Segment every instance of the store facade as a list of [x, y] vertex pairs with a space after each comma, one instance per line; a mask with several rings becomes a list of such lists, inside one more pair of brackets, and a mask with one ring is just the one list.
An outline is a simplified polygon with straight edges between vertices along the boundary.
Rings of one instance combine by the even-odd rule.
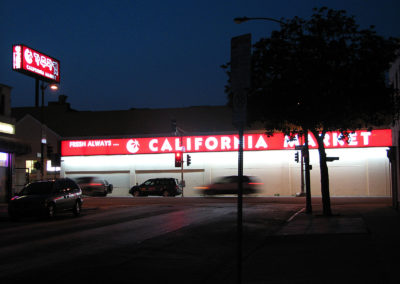
[[[150, 178], [161, 177], [172, 177], [181, 180], [182, 174], [186, 185], [184, 191], [184, 196], [199, 196], [196, 187], [213, 182], [220, 176], [237, 175], [238, 155], [238, 139], [235, 133], [224, 134], [196, 135], [186, 135], [181, 137], [167, 136], [111, 138], [76, 140], [65, 140], [61, 142], [61, 175], [73, 178], [84, 176], [97, 176], [105, 178], [114, 185], [113, 196], [128, 196], [129, 188]], [[351, 134], [348, 142], [343, 141], [339, 132], [327, 133], [324, 141], [328, 156], [340, 158], [329, 164], [331, 196], [391, 196], [390, 164], [386, 152], [392, 144], [391, 129], [357, 131]], [[301, 164], [295, 161], [296, 148], [302, 144], [298, 139], [290, 140], [280, 132], [270, 137], [260, 132], [251, 132], [244, 135], [244, 175], [255, 176], [262, 182], [261, 196], [293, 196], [301, 191]], [[313, 167], [311, 174], [311, 190], [313, 196], [320, 196], [319, 156], [315, 139], [311, 134], [309, 138], [310, 152], [310, 162]], [[174, 161], [177, 150], [183, 153], [183, 168], [176, 168]], [[191, 155], [191, 165], [186, 164], [187, 155]]]

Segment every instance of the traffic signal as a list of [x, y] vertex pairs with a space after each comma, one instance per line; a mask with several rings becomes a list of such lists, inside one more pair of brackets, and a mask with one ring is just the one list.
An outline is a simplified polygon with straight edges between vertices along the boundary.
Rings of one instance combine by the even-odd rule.
[[55, 167], [60, 167], [61, 163], [61, 155], [58, 153], [54, 153], [52, 157], [52, 166]]
[[47, 145], [47, 155], [48, 159], [51, 159], [53, 154], [53, 147], [51, 145]]
[[299, 160], [299, 152], [296, 152], [295, 155], [295, 162], [297, 162], [298, 164]]
[[37, 160], [34, 164], [34, 168], [37, 170], [40, 170], [41, 168], [41, 163], [38, 161]]
[[182, 165], [182, 152], [176, 152], [175, 155], [175, 167], [181, 167]]
[[187, 155], [187, 165], [188, 167], [191, 163], [191, 156], [189, 155]]

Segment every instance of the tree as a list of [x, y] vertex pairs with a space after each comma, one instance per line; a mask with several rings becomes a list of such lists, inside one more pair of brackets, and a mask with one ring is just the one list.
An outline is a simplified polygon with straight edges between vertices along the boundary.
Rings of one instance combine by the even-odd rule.
[[[386, 83], [386, 73], [400, 46], [399, 39], [379, 37], [372, 26], [367, 29], [360, 29], [353, 16], [347, 16], [345, 11], [324, 8], [313, 9], [313, 15], [307, 20], [297, 17], [287, 20], [283, 20], [279, 31], [273, 31], [270, 37], [260, 39], [253, 47], [252, 62], [252, 86], [248, 93], [248, 123], [262, 122], [268, 132], [279, 131], [292, 135], [311, 132], [317, 140], [320, 160], [321, 188], [324, 215], [331, 215], [328, 171], [324, 141], [325, 134], [329, 131], [341, 131], [345, 140], [349, 138], [350, 130], [385, 125], [393, 121], [398, 112], [398, 103], [394, 88]], [[232, 97], [229, 79], [226, 90], [230, 102]], [[225, 67], [229, 76], [229, 62]]]

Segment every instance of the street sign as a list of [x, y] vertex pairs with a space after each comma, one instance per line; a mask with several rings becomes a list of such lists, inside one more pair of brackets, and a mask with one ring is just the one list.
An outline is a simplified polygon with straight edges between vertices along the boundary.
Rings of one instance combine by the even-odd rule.
[[248, 90], [250, 87], [251, 77], [250, 79], [251, 65], [251, 34], [247, 34], [238, 36], [231, 39], [231, 83], [233, 95], [233, 124], [237, 127], [243, 126], [246, 122], [247, 94]]

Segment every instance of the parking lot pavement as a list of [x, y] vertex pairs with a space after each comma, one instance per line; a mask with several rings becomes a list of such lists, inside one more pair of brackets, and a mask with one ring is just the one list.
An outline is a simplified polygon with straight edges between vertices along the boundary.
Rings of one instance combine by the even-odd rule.
[[[382, 283], [386, 284], [395, 283], [400, 283], [400, 278], [397, 273], [400, 262], [400, 213], [392, 207], [390, 198], [332, 198], [332, 208], [333, 216], [328, 217], [322, 216], [322, 208], [318, 198], [313, 200], [313, 214], [307, 214], [302, 210], [297, 211], [279, 230], [270, 235], [260, 236], [261, 244], [255, 249], [245, 253], [242, 260], [242, 283], [336, 283]], [[209, 279], [211, 284], [214, 280], [220, 283], [238, 283], [238, 273], [234, 269], [222, 275], [215, 275]], [[300, 198], [270, 198], [267, 202], [280, 203], [294, 202], [299, 203]], [[0, 219], [6, 218], [7, 209], [6, 204], [0, 204]], [[104, 198], [104, 204], [95, 208], [101, 208], [110, 202]]]

